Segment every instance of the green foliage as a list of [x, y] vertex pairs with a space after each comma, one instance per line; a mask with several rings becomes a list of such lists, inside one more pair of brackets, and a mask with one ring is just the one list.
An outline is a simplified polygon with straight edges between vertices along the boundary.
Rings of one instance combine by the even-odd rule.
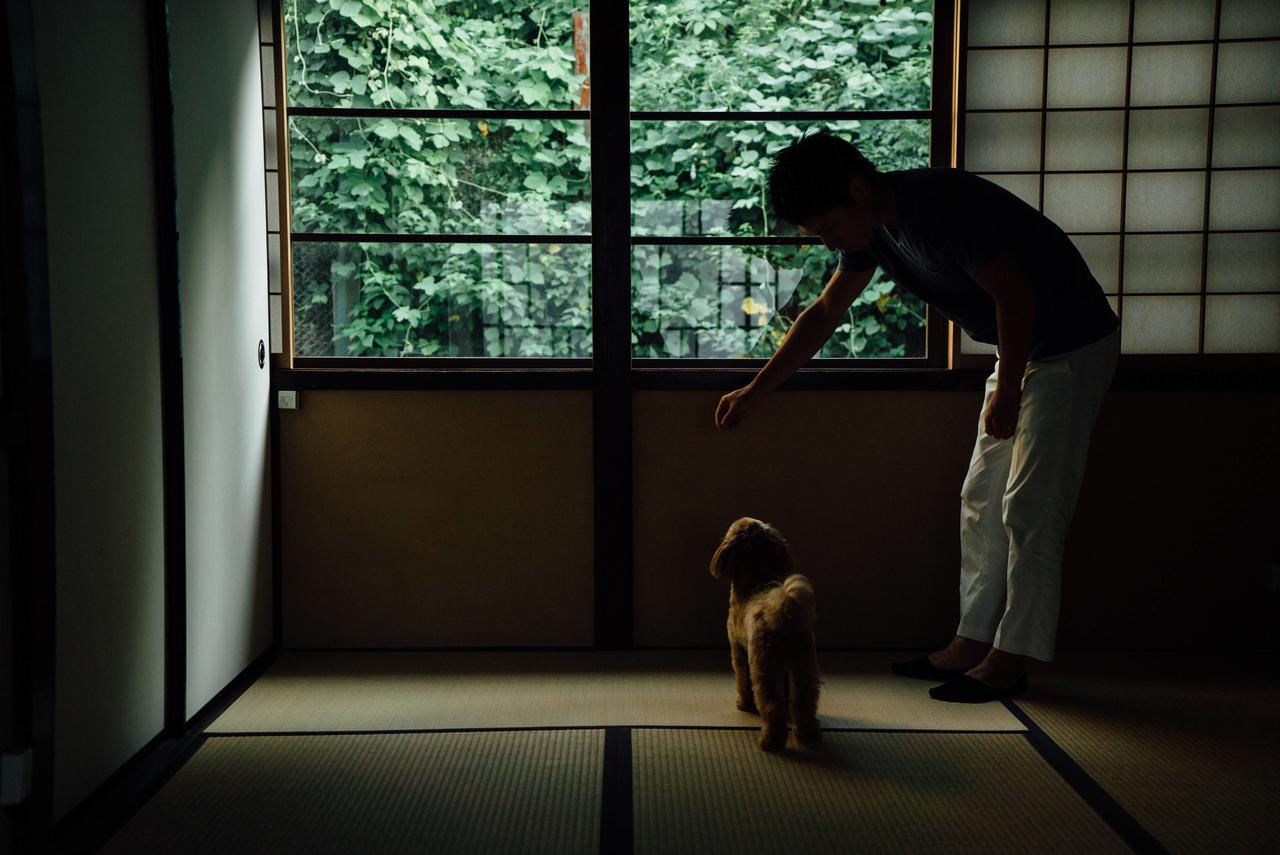
[[[298, 232], [535, 235], [590, 235], [590, 161], [587, 123], [574, 120], [405, 120], [327, 118], [291, 118], [292, 223]], [[591, 263], [588, 244], [309, 243], [294, 242], [295, 317], [298, 355], [587, 356], [590, 352]], [[631, 4], [632, 110], [813, 110], [924, 109], [929, 105], [931, 19], [928, 0], [674, 0]], [[289, 99], [292, 106], [578, 110], [586, 78], [575, 70], [572, 13], [586, 3], [498, 0], [285, 0]], [[836, 258], [821, 248], [639, 246], [633, 256], [633, 347], [637, 356], [768, 356], [796, 315], [821, 290]], [[777, 233], [764, 204], [764, 179], [773, 154], [815, 124], [795, 122], [634, 122], [631, 142], [633, 231], [637, 236], [718, 235], [755, 236]], [[879, 280], [868, 287], [821, 356], [903, 356], [923, 353], [923, 305]], [[831, 123], [884, 171], [927, 164], [929, 124], [918, 120]]]

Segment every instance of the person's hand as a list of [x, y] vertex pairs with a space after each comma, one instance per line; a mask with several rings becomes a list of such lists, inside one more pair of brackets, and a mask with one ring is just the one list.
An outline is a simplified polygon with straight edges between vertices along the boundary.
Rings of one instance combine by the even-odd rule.
[[1013, 436], [1017, 422], [1020, 407], [1021, 389], [1010, 389], [997, 385], [984, 415], [984, 430], [990, 436], [997, 439], [1007, 439]]
[[753, 414], [761, 405], [764, 394], [753, 386], [749, 385], [722, 396], [715, 411], [715, 423], [718, 428], [724, 430], [732, 429], [737, 423]]

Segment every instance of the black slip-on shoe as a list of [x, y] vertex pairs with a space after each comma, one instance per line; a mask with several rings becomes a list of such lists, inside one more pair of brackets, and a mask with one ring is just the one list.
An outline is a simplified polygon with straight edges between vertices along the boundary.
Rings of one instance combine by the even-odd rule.
[[952, 669], [936, 666], [929, 662], [928, 657], [924, 656], [919, 658], [903, 662], [891, 663], [892, 672], [901, 676], [934, 681], [946, 681], [965, 673], [969, 669], [963, 668]]
[[941, 685], [931, 689], [929, 693], [932, 698], [942, 701], [964, 703], [983, 703], [998, 700], [1025, 691], [1027, 687], [1027, 677], [1023, 673], [1012, 686], [1006, 689], [995, 689], [976, 679], [965, 675], [958, 676]]

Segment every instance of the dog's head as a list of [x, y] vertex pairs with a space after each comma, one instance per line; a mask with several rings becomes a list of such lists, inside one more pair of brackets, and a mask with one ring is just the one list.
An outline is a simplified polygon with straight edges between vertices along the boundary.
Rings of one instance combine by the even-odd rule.
[[710, 574], [718, 579], [727, 577], [739, 591], [751, 591], [762, 585], [784, 579], [791, 571], [793, 564], [788, 544], [777, 529], [756, 519], [744, 517], [735, 521], [729, 528], [711, 560]]

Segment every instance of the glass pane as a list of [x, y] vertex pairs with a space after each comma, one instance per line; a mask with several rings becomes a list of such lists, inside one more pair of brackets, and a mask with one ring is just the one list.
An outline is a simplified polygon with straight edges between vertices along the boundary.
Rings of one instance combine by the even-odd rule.
[[1124, 294], [1151, 292], [1199, 292], [1200, 288], [1203, 237], [1199, 234], [1187, 235], [1130, 235], [1126, 237], [1124, 256], [1125, 271], [1124, 282]]
[[1199, 297], [1127, 297], [1123, 298], [1122, 329], [1122, 353], [1154, 353], [1161, 354], [1196, 353], [1199, 349], [1199, 322], [1200, 304]]
[[1207, 291], [1273, 291], [1280, 288], [1280, 233], [1273, 232], [1245, 234], [1209, 234]]
[[1280, 165], [1280, 106], [1266, 107], [1222, 107], [1215, 110], [1213, 160], [1216, 167], [1237, 166], [1269, 166]]
[[[633, 247], [633, 355], [637, 358], [767, 358], [773, 353], [797, 315], [819, 295], [837, 262], [837, 256], [821, 247], [644, 245]], [[901, 293], [878, 273], [817, 356], [829, 358], [924, 357], [925, 305], [912, 295]]]
[[1134, 47], [1130, 104], [1137, 106], [1172, 106], [1186, 104], [1207, 104], [1209, 100], [1212, 58], [1212, 44]]
[[1205, 109], [1138, 110], [1130, 111], [1129, 167], [1133, 169], [1174, 168], [1204, 168], [1207, 158], [1208, 120], [1209, 110]]
[[966, 105], [969, 110], [1002, 108], [1041, 108], [1042, 102], [1043, 51], [1038, 50], [995, 50], [969, 51], [967, 59]]
[[568, 120], [467, 120], [292, 118], [290, 123], [294, 232], [382, 233], [583, 234], [590, 228], [590, 184], [589, 151], [584, 122]]
[[1122, 48], [1083, 48], [1079, 49], [1052, 49], [1049, 56], [1048, 107], [1092, 107], [1123, 106], [1125, 94], [1126, 51]]
[[1210, 229], [1280, 229], [1280, 171], [1257, 170], [1238, 172], [1214, 172], [1211, 186]]
[[1280, 19], [1275, 0], [1222, 0], [1221, 28], [1220, 37], [1223, 39], [1274, 36], [1280, 36]]
[[1205, 175], [1198, 172], [1179, 173], [1132, 173], [1128, 176], [1125, 227], [1128, 231], [1184, 230], [1199, 230], [1203, 227]]
[[636, 111], [677, 110], [798, 110], [929, 109], [930, 103], [932, 16], [930, 0], [891, 0], [879, 3], [854, 3], [836, 0], [803, 3], [750, 3], [697, 0], [631, 3], [631, 108]]
[[581, 244], [393, 244], [293, 242], [294, 279], [294, 347], [296, 356], [588, 357], [591, 350], [591, 320], [590, 245]]
[[1067, 112], [1047, 114], [1046, 151], [1046, 170], [1119, 169], [1123, 166], [1124, 112]]
[[1115, 293], [1118, 289], [1119, 253], [1119, 237], [1114, 235], [1071, 235], [1070, 238], [1085, 261], [1094, 277], [1102, 287], [1105, 293]]
[[1045, 177], [1045, 199], [1044, 214], [1065, 231], [1077, 232], [1106, 231], [1120, 231], [1120, 198], [1121, 176], [1117, 174], [1077, 174], [1073, 175], [1049, 175]]
[[291, 106], [326, 107], [580, 109], [586, 77], [574, 54], [575, 11], [585, 8], [585, 3], [555, 0], [524, 4], [489, 0], [447, 0], [430, 3], [368, 3], [321, 0], [292, 0], [284, 4], [288, 96]]
[[1130, 0], [1073, 0], [1068, 3], [1058, 3], [1051, 6], [1050, 44], [1096, 43], [1103, 42], [1127, 42]]
[[988, 174], [981, 177], [1009, 191], [1038, 210], [1040, 206], [1040, 180], [1038, 175], [994, 175]]
[[1280, 66], [1280, 42], [1222, 44], [1219, 49], [1217, 89], [1217, 100], [1218, 104], [1280, 101], [1280, 75], [1275, 72]]
[[1206, 305], [1205, 352], [1230, 353], [1280, 353], [1280, 294], [1235, 296], [1208, 296]]
[[1043, 43], [1045, 18], [1044, 0], [971, 0], [969, 6], [968, 29], [968, 42], [969, 46], [1003, 45], [1038, 45]]
[[1041, 113], [977, 113], [965, 115], [964, 152], [964, 168], [971, 171], [1040, 170]]
[[1214, 27], [1214, 0], [1137, 0], [1135, 10], [1134, 41], [1168, 41], [1212, 39]]
[[854, 121], [827, 123], [758, 122], [632, 122], [631, 174], [633, 230], [636, 235], [713, 235], [764, 236], [778, 231], [764, 209], [768, 171], [777, 152], [813, 128], [824, 127], [854, 144], [881, 172], [928, 166], [929, 122], [907, 121]]

